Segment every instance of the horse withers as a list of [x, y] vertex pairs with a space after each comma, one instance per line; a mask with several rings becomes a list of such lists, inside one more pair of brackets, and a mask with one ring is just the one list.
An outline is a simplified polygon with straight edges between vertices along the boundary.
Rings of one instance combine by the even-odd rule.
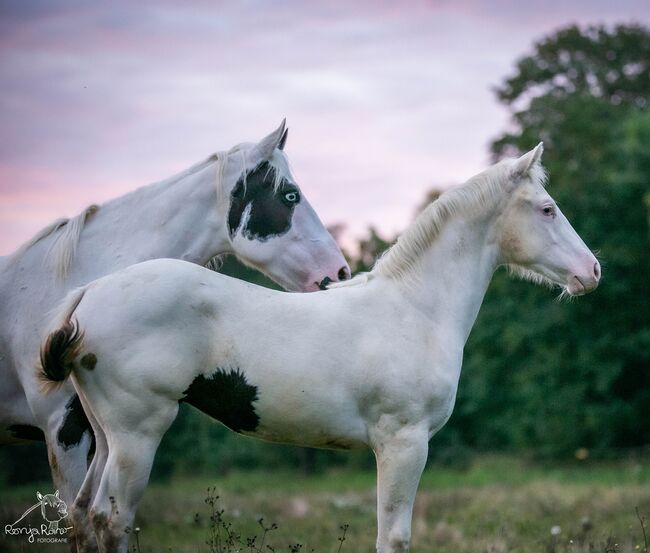
[[370, 272], [316, 294], [286, 294], [247, 284], [180, 261], [160, 260], [136, 265], [75, 290], [66, 300], [42, 352], [44, 387], [57, 386], [71, 374], [98, 438], [96, 455], [74, 508], [89, 508], [102, 552], [127, 552], [128, 538], [124, 530], [132, 525], [161, 437], [177, 415], [180, 402], [187, 402], [242, 434], [272, 441], [327, 448], [373, 448], [377, 461], [377, 552], [392, 553], [408, 551], [412, 510], [418, 484], [427, 456], [429, 439], [446, 423], [454, 407], [464, 347], [495, 268], [506, 264], [534, 282], [556, 284], [568, 295], [582, 295], [597, 288], [601, 267], [544, 188], [541, 145], [519, 158], [500, 162], [457, 188], [446, 192], [424, 210]]

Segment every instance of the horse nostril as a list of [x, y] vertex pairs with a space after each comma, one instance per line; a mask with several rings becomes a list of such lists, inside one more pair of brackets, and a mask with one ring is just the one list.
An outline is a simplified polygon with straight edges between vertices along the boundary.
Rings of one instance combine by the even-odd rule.
[[347, 267], [342, 267], [338, 272], [338, 277], [339, 281], [343, 281], [348, 279], [349, 275]]
[[325, 277], [318, 285], [321, 291], [322, 290], [327, 290], [327, 286], [333, 281], [328, 277]]
[[601, 269], [600, 264], [596, 261], [594, 265], [594, 275], [597, 281], [598, 280], [599, 280], [601, 276]]

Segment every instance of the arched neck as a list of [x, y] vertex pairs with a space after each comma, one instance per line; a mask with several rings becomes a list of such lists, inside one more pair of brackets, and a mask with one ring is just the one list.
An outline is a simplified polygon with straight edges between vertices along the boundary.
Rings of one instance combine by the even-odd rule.
[[475, 321], [492, 276], [498, 264], [498, 250], [496, 242], [494, 226], [490, 217], [485, 217], [468, 220], [458, 219], [449, 220], [423, 254], [414, 268], [412, 277], [397, 280], [395, 284], [401, 288], [408, 301], [429, 319], [437, 332], [445, 332], [450, 337], [464, 345]]
[[[216, 255], [233, 251], [226, 223], [228, 205], [220, 205], [218, 201], [215, 164], [211, 163], [196, 171], [171, 181], [164, 181], [142, 188], [104, 204], [89, 221], [81, 236], [80, 247], [94, 252], [97, 262], [107, 264], [113, 270], [135, 263], [156, 258], [177, 258], [203, 265]], [[99, 274], [103, 272], [101, 267], [95, 267]], [[92, 258], [80, 256], [79, 260]]]

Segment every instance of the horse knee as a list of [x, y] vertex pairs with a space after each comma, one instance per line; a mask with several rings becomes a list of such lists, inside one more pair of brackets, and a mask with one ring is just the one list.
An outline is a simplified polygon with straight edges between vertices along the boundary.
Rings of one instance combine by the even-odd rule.
[[396, 529], [390, 533], [389, 538], [389, 551], [392, 553], [407, 553], [409, 549], [410, 539], [410, 529], [406, 528], [399, 528], [401, 529]]
[[379, 537], [378, 539], [376, 548], [378, 553], [407, 553], [409, 549], [410, 539], [410, 528], [395, 528], [387, 535], [389, 536]]

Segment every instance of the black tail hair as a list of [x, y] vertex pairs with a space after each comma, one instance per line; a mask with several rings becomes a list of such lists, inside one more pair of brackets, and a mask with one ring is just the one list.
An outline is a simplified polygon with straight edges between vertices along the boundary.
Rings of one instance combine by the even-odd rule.
[[49, 334], [40, 351], [40, 366], [38, 370], [39, 378], [42, 383], [41, 390], [45, 395], [60, 387], [68, 377], [73, 367], [73, 362], [81, 350], [84, 334], [80, 331], [77, 321], [72, 318], [73, 313], [81, 301], [86, 291], [86, 286], [72, 291], [65, 299], [61, 307], [61, 311], [59, 315], [60, 326]]

